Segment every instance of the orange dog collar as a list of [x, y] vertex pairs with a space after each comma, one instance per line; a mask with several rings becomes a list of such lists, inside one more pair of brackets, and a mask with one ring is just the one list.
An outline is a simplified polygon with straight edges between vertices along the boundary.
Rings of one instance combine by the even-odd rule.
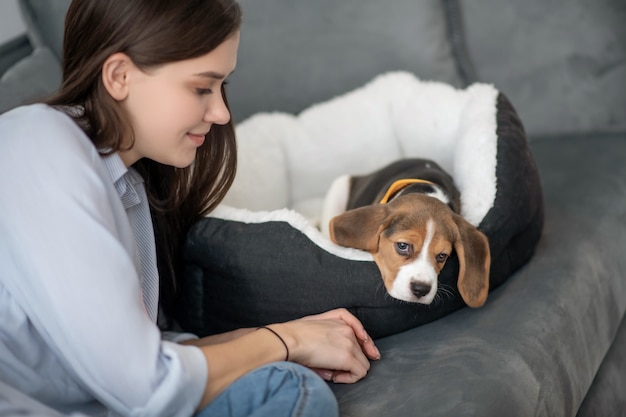
[[388, 189], [386, 193], [382, 199], [381, 198], [380, 204], [386, 204], [392, 196], [407, 186], [411, 184], [420, 183], [435, 185], [433, 182], [427, 180], [419, 179], [401, 179], [395, 181]]

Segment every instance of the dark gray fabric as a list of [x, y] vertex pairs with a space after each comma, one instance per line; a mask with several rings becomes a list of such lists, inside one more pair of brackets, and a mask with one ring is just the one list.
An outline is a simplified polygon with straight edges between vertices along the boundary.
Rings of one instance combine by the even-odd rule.
[[447, 35], [442, 3], [438, 0], [396, 0], [392, 1], [332, 0], [301, 1], [287, 0], [241, 0], [244, 16], [238, 66], [228, 90], [234, 118], [236, 122], [260, 111], [284, 111], [296, 113], [314, 103], [326, 100], [362, 85], [377, 75], [390, 70], [409, 70], [424, 79], [435, 79], [462, 86]]
[[626, 383], [626, 319], [623, 319], [618, 333], [594, 380], [594, 382], [576, 416], [579, 417], [622, 417], [626, 416], [626, 395], [625, 391]]
[[46, 48], [36, 48], [31, 55], [24, 58], [4, 73], [0, 79], [0, 114], [16, 106], [45, 98], [56, 90], [60, 85], [62, 77], [60, 66], [53, 54]]
[[576, 415], [576, 417], [622, 417], [626, 416], [626, 392], [623, 391], [626, 386], [626, 319], [623, 319], [617, 335], [609, 352], [604, 359], [600, 368], [586, 397]]
[[480, 80], [492, 83], [512, 100], [515, 104], [531, 138], [538, 135], [589, 132], [626, 131], [626, 36], [626, 2], [622, 0], [477, 0], [462, 2], [468, 46]]
[[626, 135], [582, 138], [571, 137], [531, 143], [541, 175], [546, 199], [546, 218], [543, 236], [531, 261], [493, 292], [483, 308], [474, 310], [465, 308], [432, 323], [378, 341], [383, 360], [374, 364], [367, 378], [355, 385], [334, 385], [333, 389], [339, 398], [342, 416], [498, 416], [574, 416], [614, 338], [626, 309], [626, 257], [622, 254], [626, 243], [626, 169]]

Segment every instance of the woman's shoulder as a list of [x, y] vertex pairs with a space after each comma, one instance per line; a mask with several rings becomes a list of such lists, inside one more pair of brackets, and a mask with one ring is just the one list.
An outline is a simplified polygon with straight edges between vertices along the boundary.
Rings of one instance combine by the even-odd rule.
[[73, 130], [79, 128], [66, 113], [48, 105], [40, 103], [17, 107], [0, 115], [0, 130], [6, 133], [10, 130], [21, 131], [44, 131], [62, 129], [68, 129]]
[[0, 115], [0, 153], [9, 152], [15, 156], [25, 153], [42, 153], [49, 157], [55, 155], [80, 153], [91, 158], [98, 156], [98, 152], [91, 141], [73, 119], [64, 112], [45, 104], [33, 104], [16, 108]]
[[39, 177], [49, 183], [55, 178], [61, 182], [76, 182], [88, 172], [96, 173], [98, 177], [105, 177], [106, 172], [100, 155], [96, 147], [74, 120], [65, 113], [43, 104], [35, 104], [17, 108], [0, 115], [0, 175], [27, 175], [31, 177]]

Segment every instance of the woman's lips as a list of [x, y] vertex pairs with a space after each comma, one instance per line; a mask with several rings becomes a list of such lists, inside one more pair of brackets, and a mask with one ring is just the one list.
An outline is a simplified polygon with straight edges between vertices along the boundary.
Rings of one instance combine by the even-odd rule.
[[205, 139], [205, 134], [200, 134], [188, 133], [187, 135], [192, 141], [195, 145], [200, 146], [204, 143]]

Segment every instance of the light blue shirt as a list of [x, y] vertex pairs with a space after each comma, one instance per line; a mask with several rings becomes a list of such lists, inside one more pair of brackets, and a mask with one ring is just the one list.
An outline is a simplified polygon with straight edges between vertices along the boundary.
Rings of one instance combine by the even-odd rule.
[[[158, 295], [145, 296], [150, 286], [158, 288], [158, 278], [150, 278], [149, 268], [157, 266], [141, 252], [141, 235], [149, 237], [148, 252], [153, 252], [153, 231], [139, 230], [131, 211], [136, 210], [149, 216], [142, 179], [133, 169], [127, 170], [117, 154], [103, 158], [81, 129], [66, 115], [45, 105], [37, 104], [16, 109], [0, 116], [0, 380], [63, 412], [80, 411], [93, 413], [104, 406], [111, 415], [136, 416], [190, 416], [203, 395], [208, 372], [203, 353], [197, 347], [183, 346], [163, 338], [154, 322]], [[130, 184], [137, 195], [129, 196], [126, 189]], [[130, 204], [123, 199], [139, 198]]]

